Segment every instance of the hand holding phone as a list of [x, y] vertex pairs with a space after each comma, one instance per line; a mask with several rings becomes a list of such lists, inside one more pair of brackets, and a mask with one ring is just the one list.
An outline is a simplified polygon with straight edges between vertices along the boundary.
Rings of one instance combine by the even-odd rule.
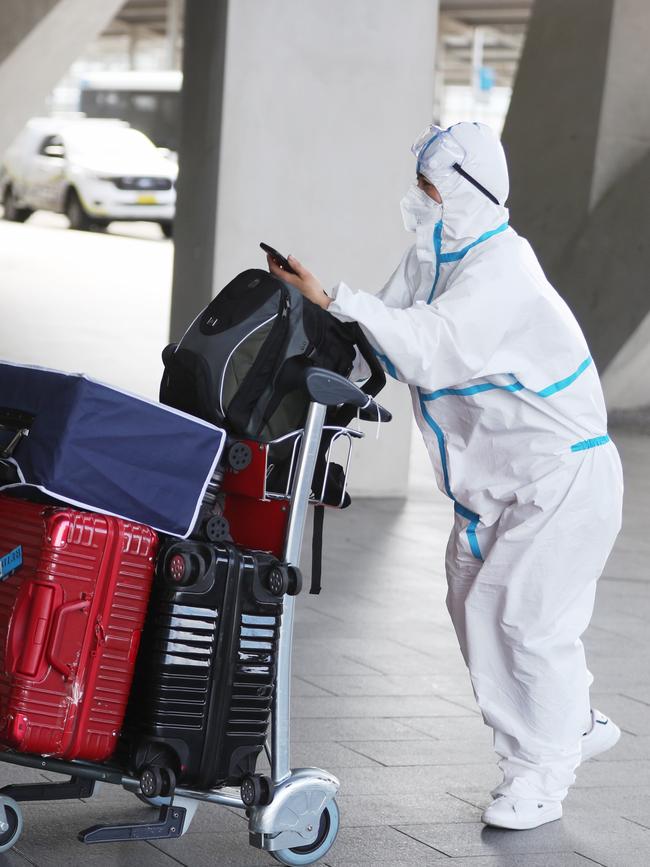
[[271, 246], [261, 241], [260, 246], [279, 267], [291, 274], [297, 275], [297, 273], [291, 266], [286, 258]]

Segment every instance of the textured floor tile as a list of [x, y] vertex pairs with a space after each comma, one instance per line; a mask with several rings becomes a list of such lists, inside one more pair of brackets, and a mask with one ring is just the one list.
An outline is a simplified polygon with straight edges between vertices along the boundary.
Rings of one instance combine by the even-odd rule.
[[640, 867], [650, 864], [650, 831], [635, 824], [622, 819], [605, 824], [589, 833], [576, 834], [575, 851], [582, 855], [608, 867]]
[[[520, 855], [510, 856], [498, 856], [460, 858], [448, 859], [446, 863], [451, 867], [593, 867], [594, 862], [575, 853], [546, 853], [542, 855], [526, 855], [524, 861]], [[401, 867], [396, 862], [377, 862], [394, 867]], [[345, 862], [338, 867], [353, 867], [353, 862]]]
[[457, 716], [467, 716], [471, 711], [453, 701], [433, 696], [405, 696], [396, 701], [391, 696], [345, 697], [338, 696], [316, 697], [309, 696], [300, 698], [294, 702], [293, 717], [298, 718], [383, 718]]
[[620, 691], [623, 696], [629, 698], [642, 702], [650, 706], [650, 683], [645, 683], [644, 685], [631, 689], [622, 690]]
[[0, 788], [10, 785], [17, 784], [25, 784], [55, 782], [59, 782], [68, 778], [57, 775], [48, 775], [38, 770], [7, 763], [0, 763]]
[[574, 852], [573, 845], [560, 823], [551, 823], [540, 828], [518, 833], [506, 830], [489, 828], [479, 823], [411, 825], [400, 827], [415, 839], [422, 841], [453, 858], [465, 856], [482, 855], [527, 855], [551, 852]]
[[166, 853], [169, 866], [173, 863], [180, 863], [189, 867], [216, 867], [216, 865], [231, 867], [270, 867], [275, 863], [269, 854], [250, 846], [247, 829], [236, 832], [227, 832], [216, 834], [202, 833], [187, 835], [178, 840], [159, 841], [150, 845], [161, 854]]
[[95, 867], [131, 867], [136, 864], [140, 867], [174, 867], [175, 861], [145, 842], [85, 845], [78, 841], [76, 835], [79, 830], [102, 821], [95, 815], [84, 816], [83, 808], [77, 803], [72, 809], [58, 808], [47, 814], [42, 811], [25, 818], [25, 830], [16, 847], [16, 852], [38, 867]]
[[621, 694], [614, 695], [610, 693], [604, 694], [592, 690], [592, 706], [596, 707], [616, 721], [618, 725], [627, 731], [640, 736], [650, 736], [650, 705]]
[[601, 763], [610, 762], [636, 760], [650, 760], [650, 736], [636, 736], [623, 732], [622, 736], [618, 743], [612, 748], [606, 752], [594, 758], [593, 761]]
[[434, 741], [429, 739], [422, 741], [366, 741], [350, 743], [351, 747], [383, 765], [390, 766], [437, 766], [480, 763], [486, 764], [492, 761], [494, 754], [491, 748], [487, 745], [470, 741]]
[[396, 719], [351, 718], [345, 719], [327, 718], [323, 719], [313, 718], [297, 718], [292, 721], [291, 739], [294, 743], [309, 741], [347, 741], [386, 738], [394, 740], [418, 740], [422, 738], [422, 733]]
[[32, 863], [15, 850], [11, 850], [0, 854], [0, 867], [28, 867]]
[[369, 795], [352, 795], [340, 794], [337, 799], [341, 812], [341, 819], [343, 827], [419, 824], [430, 822], [453, 822], [476, 821], [481, 817], [479, 809], [441, 792], [425, 795], [404, 793], [396, 794], [389, 791], [385, 793]]
[[646, 760], [636, 761], [615, 761], [607, 762], [589, 761], [579, 767], [576, 773], [576, 788], [586, 787], [619, 786], [623, 787], [646, 786], [650, 780], [650, 761]]
[[298, 641], [295, 647], [292, 662], [292, 671], [299, 676], [312, 676], [316, 674], [346, 675], [355, 674], [370, 674], [377, 673], [377, 669], [372, 666], [350, 659], [342, 654], [330, 652], [316, 652], [311, 647], [303, 648]]
[[474, 701], [468, 677], [465, 682], [460, 679], [430, 675], [409, 676], [370, 674], [348, 676], [316, 675], [307, 679], [317, 687], [339, 696], [435, 696], [443, 698], [463, 699], [465, 704]]
[[358, 751], [353, 748], [355, 741], [350, 741], [350, 747], [338, 743], [326, 742], [302, 742], [294, 744], [292, 750], [292, 764], [296, 767], [306, 767], [313, 766], [327, 768], [331, 766], [344, 767], [372, 767], [381, 764], [369, 756], [364, 755], [362, 751]]
[[386, 767], [378, 766], [371, 768], [328, 768], [341, 781], [341, 793], [348, 795], [361, 794], [366, 795], [386, 791], [396, 794], [420, 793], [424, 796], [434, 793], [444, 794], [454, 786], [465, 788], [483, 788], [489, 791], [497, 785], [502, 776], [494, 764], [473, 764], [430, 767]]
[[332, 695], [331, 691], [322, 688], [313, 683], [310, 682], [299, 677], [295, 677], [292, 679], [291, 690], [292, 696], [298, 698], [310, 696], [325, 696]]
[[435, 739], [444, 740], [474, 740], [478, 742], [492, 745], [492, 733], [490, 728], [485, 726], [480, 715], [476, 713], [454, 718], [436, 717], [412, 717], [400, 718], [402, 723], [416, 731], [427, 735]]
[[390, 827], [374, 828], [344, 828], [340, 832], [335, 844], [324, 860], [332, 867], [337, 867], [341, 864], [350, 863], [361, 865], [376, 865], [390, 856], [388, 863], [401, 862], [412, 865], [425, 865], [431, 863], [447, 862], [448, 858], [424, 844], [411, 838]]
[[602, 823], [592, 814], [589, 818], [583, 817], [576, 821], [568, 817], [525, 832], [515, 832], [487, 827], [481, 824], [405, 826], [404, 831], [454, 858], [478, 856], [517, 856], [528, 859], [531, 855], [546, 853], [577, 853], [607, 866], [628, 867], [650, 863], [650, 832], [619, 818], [611, 817], [606, 823]]

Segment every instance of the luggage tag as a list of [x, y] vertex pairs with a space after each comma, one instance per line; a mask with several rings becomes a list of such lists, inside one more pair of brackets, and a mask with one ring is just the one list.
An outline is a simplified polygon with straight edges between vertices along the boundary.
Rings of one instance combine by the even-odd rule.
[[1, 557], [0, 558], [0, 581], [3, 581], [10, 577], [16, 570], [22, 566], [23, 562], [22, 546], [18, 546], [7, 554]]

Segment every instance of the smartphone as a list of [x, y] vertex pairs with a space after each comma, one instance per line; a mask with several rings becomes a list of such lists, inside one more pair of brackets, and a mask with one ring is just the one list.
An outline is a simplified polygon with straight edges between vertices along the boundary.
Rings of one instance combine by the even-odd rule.
[[261, 241], [260, 246], [271, 258], [278, 266], [289, 273], [296, 275], [297, 273], [291, 266], [286, 258], [271, 246]]

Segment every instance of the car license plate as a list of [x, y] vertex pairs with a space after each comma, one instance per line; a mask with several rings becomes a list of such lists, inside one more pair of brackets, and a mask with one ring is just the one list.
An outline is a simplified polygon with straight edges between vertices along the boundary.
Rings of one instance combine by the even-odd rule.
[[157, 196], [150, 194], [140, 194], [137, 198], [137, 203], [143, 205], [151, 205], [157, 203]]

